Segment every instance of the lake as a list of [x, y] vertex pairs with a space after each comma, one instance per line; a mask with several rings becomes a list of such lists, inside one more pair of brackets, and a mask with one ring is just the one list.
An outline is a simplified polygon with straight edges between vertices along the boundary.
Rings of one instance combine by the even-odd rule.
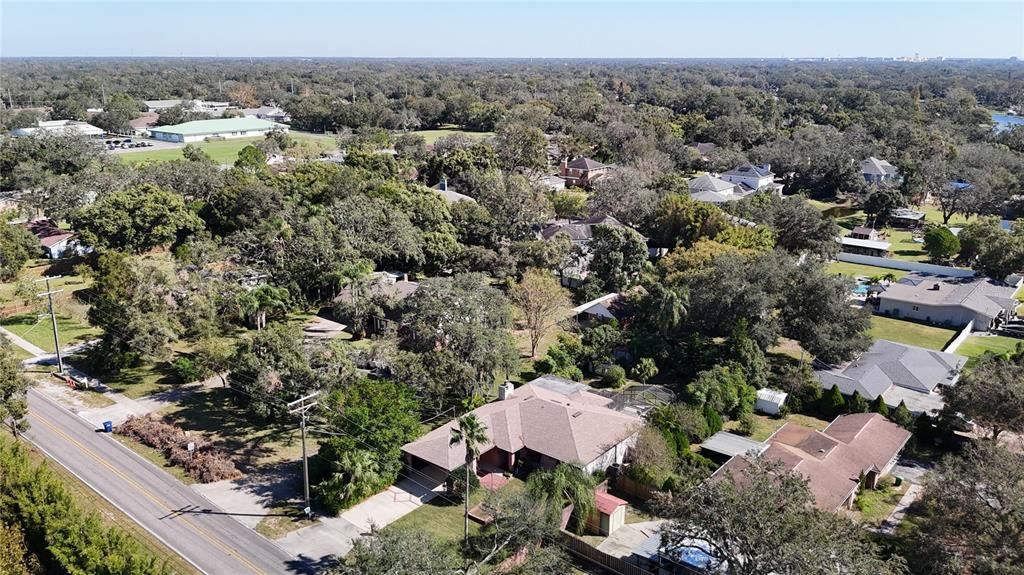
[[1024, 116], [1016, 116], [1000, 113], [992, 113], [992, 119], [995, 124], [995, 131], [1001, 131], [1009, 129], [1015, 125], [1024, 125]]

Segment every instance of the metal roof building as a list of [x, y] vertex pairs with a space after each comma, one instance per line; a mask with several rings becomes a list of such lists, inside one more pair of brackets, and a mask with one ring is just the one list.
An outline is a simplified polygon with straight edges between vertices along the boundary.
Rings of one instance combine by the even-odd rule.
[[197, 120], [175, 125], [154, 127], [150, 129], [150, 134], [154, 139], [173, 142], [193, 142], [202, 141], [208, 138], [221, 139], [256, 137], [262, 136], [276, 129], [287, 131], [288, 126], [278, 123], [255, 118], [227, 118], [225, 119]]

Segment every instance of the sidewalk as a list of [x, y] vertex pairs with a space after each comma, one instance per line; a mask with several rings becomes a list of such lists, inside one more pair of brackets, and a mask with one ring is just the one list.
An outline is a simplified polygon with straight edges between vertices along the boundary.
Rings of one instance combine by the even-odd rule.
[[4, 327], [0, 327], [0, 333], [7, 337], [13, 344], [36, 357], [52, 354], [44, 350], [11, 332]]
[[879, 533], [887, 535], [892, 535], [899, 524], [905, 516], [908, 508], [914, 503], [921, 494], [923, 488], [917, 484], [912, 484], [903, 495], [890, 515], [878, 528]]

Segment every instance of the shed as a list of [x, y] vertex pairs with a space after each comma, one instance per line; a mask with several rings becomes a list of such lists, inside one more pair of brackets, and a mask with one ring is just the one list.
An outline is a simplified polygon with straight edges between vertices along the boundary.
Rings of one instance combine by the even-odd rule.
[[762, 388], [757, 391], [756, 397], [755, 410], [771, 415], [778, 415], [789, 394], [779, 390], [768, 388]]
[[588, 524], [588, 528], [600, 535], [606, 536], [614, 532], [625, 524], [625, 512], [629, 502], [603, 491], [595, 490], [595, 512]]
[[719, 431], [701, 443], [702, 450], [728, 457], [754, 452], [756, 454], [763, 452], [767, 445], [733, 433], [723, 431]]

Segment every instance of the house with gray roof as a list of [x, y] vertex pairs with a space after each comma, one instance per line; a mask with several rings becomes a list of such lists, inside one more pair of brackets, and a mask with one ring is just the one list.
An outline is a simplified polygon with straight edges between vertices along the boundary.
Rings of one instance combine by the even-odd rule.
[[888, 406], [895, 407], [902, 401], [915, 413], [940, 411], [944, 403], [941, 390], [956, 384], [967, 358], [957, 355], [878, 339], [868, 351], [849, 363], [839, 366], [816, 364], [815, 374], [824, 391], [836, 386], [846, 397], [856, 392], [870, 402], [881, 395]]
[[451, 205], [459, 202], [466, 201], [476, 203], [475, 199], [471, 197], [453, 190], [446, 178], [442, 178], [439, 183], [431, 187], [431, 188], [443, 198], [447, 204]]
[[899, 318], [905, 318], [954, 327], [962, 327], [972, 322], [974, 331], [987, 331], [1001, 325], [1014, 316], [1018, 303], [1014, 298], [1016, 286], [983, 277], [957, 278], [920, 273], [913, 273], [885, 287], [879, 294], [878, 313]]
[[756, 192], [767, 192], [781, 195], [784, 186], [775, 182], [775, 175], [770, 168], [770, 164], [761, 165], [745, 164], [721, 174], [720, 179], [737, 185], [743, 190], [751, 193]]
[[692, 179], [688, 183], [691, 197], [695, 200], [719, 204], [738, 200], [757, 192], [742, 187], [734, 183], [726, 181], [711, 174], [706, 174]]
[[897, 183], [900, 178], [898, 170], [891, 164], [887, 161], [872, 157], [870, 157], [860, 163], [860, 170], [865, 181], [869, 183], [880, 184]]

